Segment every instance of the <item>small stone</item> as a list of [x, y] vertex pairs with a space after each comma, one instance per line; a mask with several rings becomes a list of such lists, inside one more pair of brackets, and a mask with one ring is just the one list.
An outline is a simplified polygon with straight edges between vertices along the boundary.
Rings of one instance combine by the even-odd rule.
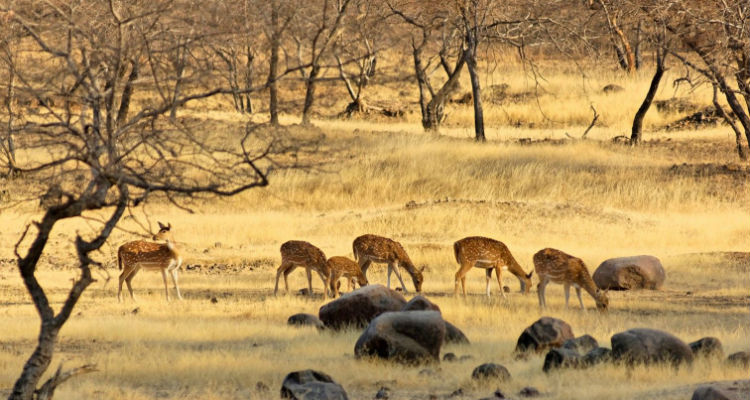
[[540, 394], [539, 390], [534, 387], [524, 387], [519, 393], [520, 396], [525, 397], [536, 397], [540, 395]]
[[464, 392], [462, 388], [458, 388], [460, 389], [457, 389], [447, 396], [450, 398], [453, 397], [461, 396], [465, 393]]
[[433, 376], [437, 373], [434, 370], [427, 368], [425, 369], [420, 370], [418, 374], [424, 376]]
[[384, 386], [379, 389], [374, 398], [377, 399], [382, 399], [386, 400], [390, 398], [390, 388]]
[[472, 379], [477, 380], [497, 380], [502, 381], [509, 380], [511, 376], [508, 370], [503, 366], [498, 364], [492, 363], [485, 363], [475, 368], [472, 373]]
[[269, 386], [265, 383], [261, 381], [258, 381], [255, 386], [255, 390], [259, 392], [267, 392], [270, 390]]
[[210, 301], [212, 304], [216, 304], [218, 303], [218, 299], [214, 296], [212, 296], [210, 300]]
[[135, 315], [139, 313], [139, 307], [137, 307], [130, 312], [134, 315]]
[[750, 365], [750, 352], [746, 351], [740, 351], [729, 355], [727, 359], [727, 363], [738, 366], [741, 366], [747, 369]]
[[510, 293], [511, 290], [509, 286], [503, 286], [503, 292], [508, 293]]
[[448, 362], [452, 362], [457, 360], [457, 358], [455, 354], [451, 352], [444, 354], [443, 359], [441, 360]]

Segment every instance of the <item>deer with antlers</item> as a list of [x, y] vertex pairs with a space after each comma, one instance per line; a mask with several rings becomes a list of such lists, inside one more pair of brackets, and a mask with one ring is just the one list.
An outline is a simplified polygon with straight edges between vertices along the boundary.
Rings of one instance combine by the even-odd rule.
[[170, 299], [166, 276], [168, 271], [172, 279], [178, 298], [182, 300], [178, 284], [178, 272], [183, 260], [176, 247], [171, 231], [171, 222], [166, 225], [159, 222], [159, 232], [153, 236], [153, 240], [164, 240], [166, 243], [157, 243], [139, 240], [126, 243], [118, 248], [118, 267], [122, 272], [119, 277], [118, 301], [122, 301], [121, 295], [123, 282], [127, 284], [131, 299], [135, 300], [131, 282], [140, 269], [153, 270], [161, 270], [167, 300]]
[[540, 307], [546, 307], [545, 292], [546, 285], [550, 282], [562, 284], [564, 288], [566, 309], [569, 304], [569, 292], [570, 286], [574, 286], [582, 310], [585, 310], [581, 296], [581, 288], [587, 291], [595, 300], [597, 309], [604, 312], [609, 304], [607, 293], [597, 288], [587, 268], [582, 260], [556, 249], [546, 248], [536, 253], [533, 257], [535, 268], [540, 281], [537, 287]]
[[274, 291], [275, 296], [278, 290], [279, 278], [283, 273], [284, 282], [287, 294], [289, 290], [287, 277], [292, 271], [298, 267], [304, 268], [307, 276], [309, 295], [313, 297], [312, 282], [312, 272], [314, 271], [319, 275], [323, 282], [324, 299], [328, 298], [328, 291], [330, 284], [330, 272], [328, 268], [326, 257], [323, 251], [308, 242], [294, 240], [283, 243], [280, 249], [282, 259], [281, 264], [277, 270], [276, 281]]
[[423, 273], [424, 267], [417, 269], [412, 262], [400, 243], [388, 238], [370, 234], [366, 234], [356, 238], [353, 243], [353, 247], [354, 259], [358, 262], [363, 274], [366, 278], [366, 271], [372, 263], [385, 263], [388, 265], [387, 274], [387, 287], [390, 288], [390, 281], [391, 273], [395, 273], [401, 285], [404, 292], [408, 292], [403, 281], [399, 268], [405, 269], [411, 275], [416, 292], [421, 292], [423, 280]]
[[486, 291], [488, 298], [490, 295], [490, 283], [492, 271], [495, 269], [501, 295], [506, 298], [502, 285], [501, 271], [507, 270], [518, 278], [521, 286], [521, 292], [525, 294], [529, 292], [531, 284], [531, 278], [533, 271], [527, 274], [511, 254], [507, 246], [501, 242], [490, 238], [474, 236], [464, 238], [454, 243], [454, 255], [460, 267], [455, 276], [455, 284], [454, 295], [458, 295], [459, 281], [461, 285], [463, 294], [466, 297], [465, 282], [465, 277], [468, 271], [473, 267], [486, 269]]

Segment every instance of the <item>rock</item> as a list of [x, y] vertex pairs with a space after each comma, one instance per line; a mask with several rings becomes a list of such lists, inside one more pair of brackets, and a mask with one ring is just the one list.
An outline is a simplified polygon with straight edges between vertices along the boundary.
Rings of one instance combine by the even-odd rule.
[[593, 279], [597, 286], [603, 290], [615, 290], [648, 289], [657, 290], [661, 288], [665, 279], [665, 272], [661, 263], [658, 258], [646, 255], [639, 256], [616, 258], [609, 259], [602, 262], [593, 274]]
[[287, 323], [288, 325], [299, 326], [311, 326], [315, 327], [320, 330], [325, 329], [325, 326], [321, 320], [317, 316], [310, 314], [303, 313], [299, 313], [293, 315], [288, 318]]
[[473, 360], [474, 358], [472, 355], [468, 354], [467, 354], [459, 357], [458, 361], [460, 362], [464, 361]]
[[450, 352], [445, 354], [444, 355], [442, 360], [448, 362], [452, 362], [457, 360], [458, 359], [454, 353]]
[[486, 363], [480, 365], [473, 370], [472, 375], [472, 379], [477, 380], [483, 380], [504, 381], [509, 380], [511, 376], [508, 370], [503, 366], [499, 364], [491, 363]]
[[436, 375], [436, 371], [432, 369], [426, 368], [427, 369], [423, 369], [418, 372], [418, 375], [425, 376], [432, 376]]
[[581, 361], [582, 365], [587, 367], [597, 365], [602, 363], [611, 361], [612, 357], [612, 350], [608, 348], [602, 347], [598, 347], [591, 350], [587, 353], [581, 357]]
[[348, 400], [347, 395], [342, 386], [333, 381], [331, 377], [324, 373], [312, 370], [303, 370], [290, 373], [285, 378], [282, 384], [281, 391], [281, 398], [285, 399], [306, 400]]
[[612, 349], [612, 356], [615, 361], [622, 361], [630, 365], [642, 363], [647, 364], [658, 362], [668, 362], [676, 366], [684, 362], [689, 363], [693, 362], [693, 353], [689, 346], [673, 335], [659, 330], [643, 328], [635, 328], [613, 335], [611, 339]]
[[732, 354], [728, 356], [727, 361], [728, 363], [746, 368], [750, 367], [750, 352], [746, 351], [737, 352]]
[[433, 311], [411, 311], [407, 312], [386, 312], [375, 318], [361, 335], [355, 345], [355, 353], [356, 357], [372, 356], [409, 364], [439, 361], [440, 349], [444, 341], [445, 333], [445, 325], [439, 312]]
[[569, 324], [559, 319], [548, 317], [542, 317], [524, 330], [517, 342], [515, 352], [520, 353], [531, 351], [540, 353], [549, 348], [554, 347], [560, 347], [567, 340], [575, 337]]
[[374, 398], [377, 399], [381, 399], [386, 400], [390, 398], [390, 388], [384, 386], [379, 389]]
[[535, 397], [540, 396], [540, 394], [539, 390], [534, 387], [524, 387], [519, 393], [520, 396], [525, 397]]
[[543, 371], [547, 373], [551, 370], [565, 368], [578, 368], [581, 363], [580, 356], [577, 351], [567, 348], [553, 348], [546, 354], [543, 367]]
[[449, 322], [444, 321], [445, 325], [445, 343], [465, 344], [469, 344], [470, 343], [468, 339], [462, 331], [458, 328]]
[[731, 400], [735, 399], [735, 396], [719, 388], [709, 385], [704, 385], [697, 388], [693, 393], [691, 400]]
[[420, 311], [429, 310], [441, 312], [440, 307], [430, 301], [425, 297], [421, 295], [415, 296], [404, 305], [401, 311]]
[[562, 347], [573, 350], [580, 354], [584, 354], [590, 351], [599, 347], [596, 339], [591, 336], [587, 334], [577, 338], [569, 339], [564, 342]]
[[406, 303], [405, 298], [400, 294], [381, 285], [368, 285], [344, 295], [322, 306], [319, 311], [319, 317], [327, 327], [335, 329], [342, 329], [350, 326], [365, 327], [377, 316], [388, 311], [400, 311]]
[[602, 92], [607, 93], [615, 93], [624, 91], [624, 89], [622, 86], [614, 84], [608, 84], [602, 88]]
[[479, 399], [482, 400], [498, 400], [507, 399], [500, 389], [496, 389], [490, 397], [486, 397]]
[[688, 344], [693, 352], [694, 356], [698, 357], [717, 358], [723, 358], [724, 354], [723, 347], [721, 342], [718, 338], [712, 337], [705, 337], [695, 341]]

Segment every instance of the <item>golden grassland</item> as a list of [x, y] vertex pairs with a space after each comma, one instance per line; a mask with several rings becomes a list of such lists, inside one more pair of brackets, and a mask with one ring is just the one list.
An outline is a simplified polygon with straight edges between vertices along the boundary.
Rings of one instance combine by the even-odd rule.
[[[606, 139], [623, 133], [634, 102], [646, 89], [648, 75], [625, 79], [605, 72], [587, 85], [606, 126], [594, 128], [588, 141], [518, 145], [514, 138], [558, 139], [590, 121], [589, 102], [572, 72], [551, 77], [545, 107], [561, 124], [545, 124], [535, 101], [503, 110], [489, 106], [488, 145], [470, 142], [469, 107], [453, 108], [441, 135], [423, 134], [413, 114], [397, 122], [319, 119], [314, 124], [327, 135], [323, 150], [328, 163], [313, 171], [288, 170], [273, 174], [270, 186], [227, 199], [196, 200], [187, 204], [194, 213], [178, 209], [157, 198], [125, 219], [100, 255], [112, 280], [105, 284], [104, 274], [86, 293], [62, 333], [52, 367], [96, 363], [99, 371], [67, 383], [57, 391], [58, 398], [187, 399], [276, 398], [285, 373], [306, 367], [322, 370], [342, 384], [353, 399], [371, 399], [381, 385], [393, 388], [393, 399], [428, 399], [431, 395], [444, 396], [462, 387], [466, 399], [487, 396], [497, 387], [512, 395], [529, 385], [556, 399], [603, 398], [686, 398], [698, 382], [746, 379], [749, 371], [714, 360], [696, 362], [691, 368], [639, 367], [632, 370], [611, 366], [544, 374], [541, 357], [517, 361], [511, 353], [522, 330], [543, 314], [567, 320], [577, 335], [590, 334], [606, 347], [613, 333], [637, 326], [664, 329], [688, 341], [712, 335], [722, 340], [726, 354], [747, 349], [750, 332], [750, 263], [747, 252], [750, 229], [750, 182], [745, 166], [736, 166], [731, 132], [724, 126], [699, 131], [647, 132], [648, 142], [636, 149], [612, 144]], [[417, 265], [426, 265], [424, 291], [471, 340], [471, 345], [447, 345], [442, 351], [474, 356], [472, 360], [431, 366], [435, 374], [419, 374], [422, 369], [353, 359], [353, 348], [359, 332], [330, 333], [287, 327], [286, 317], [298, 312], [317, 313], [323, 297], [272, 296], [279, 245], [289, 239], [309, 240], [330, 255], [351, 255], [351, 240], [363, 233], [382, 234], [401, 241]], [[563, 309], [562, 288], [554, 285], [547, 290], [549, 309], [539, 310], [535, 287], [529, 296], [520, 296], [515, 278], [504, 275], [504, 283], [513, 289], [507, 302], [500, 297], [495, 283], [491, 299], [483, 295], [484, 273], [469, 272], [467, 299], [452, 297], [455, 265], [452, 242], [468, 235], [486, 235], [504, 241], [527, 272], [534, 252], [551, 246], [583, 258], [591, 272], [605, 258], [648, 253], [662, 258], [668, 276], [662, 291], [612, 292], [609, 314], [595, 313], [591, 297], [583, 298], [589, 310]], [[0, 212], [0, 395], [9, 390], [33, 347], [39, 321], [10, 258], [24, 226], [40, 215], [34, 203], [25, 203]], [[133, 280], [138, 302], [116, 303], [116, 248], [143, 231], [138, 222], [170, 221], [187, 265], [179, 277], [185, 301], [165, 302], [160, 274], [142, 272]], [[101, 215], [93, 212], [84, 219], [62, 223], [54, 232], [38, 273], [55, 307], [59, 307], [76, 274], [71, 239], [77, 232], [86, 235]], [[474, 366], [489, 361], [504, 364], [514, 377], [508, 384], [474, 385], [469, 377]], [[193, 106], [188, 115], [214, 124], [241, 124], [245, 118], [219, 109]], [[499, 116], [511, 111], [519, 118], [537, 122], [537, 128], [508, 128]], [[599, 84], [632, 80], [622, 95], [600, 95]], [[303, 272], [290, 275], [292, 293], [307, 285]], [[370, 268], [370, 282], [385, 283], [384, 268]], [[647, 121], [650, 130], [668, 120], [654, 111]], [[512, 90], [524, 90], [526, 76], [512, 75]], [[21, 192], [34, 182], [14, 182]], [[312, 285], [320, 295], [321, 283], [317, 278]], [[389, 97], [388, 88], [377, 91], [378, 96]], [[327, 105], [326, 111], [344, 109]], [[285, 122], [298, 122], [287, 114]]]

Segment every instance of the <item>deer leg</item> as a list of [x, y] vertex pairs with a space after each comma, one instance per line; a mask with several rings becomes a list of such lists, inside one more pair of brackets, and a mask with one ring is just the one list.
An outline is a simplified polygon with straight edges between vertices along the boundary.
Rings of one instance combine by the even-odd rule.
[[408, 290], [407, 290], [402, 278], [398, 264], [399, 263], [394, 263], [396, 264], [389, 264], [389, 269], [390, 267], [389, 274], [389, 281], [390, 279], [390, 272], [393, 271], [398, 279], [401, 285], [404, 292], [404, 293], [408, 293]]
[[569, 298], [570, 284], [564, 284], [565, 303], [565, 307], [566, 309], [569, 308]]
[[290, 269], [292, 265], [288, 263], [282, 263], [277, 270], [275, 285], [274, 292], [274, 296], [276, 296], [278, 289], [279, 280], [282, 274], [284, 274], [284, 280], [287, 292], [288, 292], [288, 287], [287, 278], [288, 272], [286, 272]]
[[119, 283], [118, 290], [117, 294], [118, 302], [122, 302], [121, 294], [122, 290], [123, 282], [125, 281], [126, 277], [126, 272], [130, 272], [126, 269], [119, 275]]
[[[317, 271], [323, 283], [323, 287], [324, 299], [325, 301], [328, 297], [329, 293], [330, 279], [330, 273], [329, 276], [325, 276], [324, 274], [319, 271]], [[331, 289], [330, 293], [334, 293]]]
[[177, 294], [178, 299], [181, 300], [183, 299], [181, 295], [180, 290], [178, 284], [178, 276], [179, 264], [178, 267], [176, 267], [170, 270], [170, 274]]
[[466, 273], [470, 270], [472, 266], [467, 264], [461, 263], [459, 269], [455, 275], [455, 281], [454, 296], [458, 296], [459, 284], [461, 284], [463, 294], [464, 298], [466, 296], [465, 283], [465, 277]]
[[141, 268], [136, 268], [132, 270], [131, 270], [127, 277], [125, 278], [125, 282], [129, 291], [132, 301], [136, 301], [133, 290], [131, 284], [131, 282], [134, 277], [140, 269]]
[[305, 269], [308, 282], [308, 290], [309, 290], [308, 294], [311, 298], [313, 296], [312, 283], [312, 274], [310, 268], [306, 266]]
[[168, 285], [167, 284], [166, 269], [161, 269], [162, 276], [164, 284], [166, 297], [168, 302], [170, 300], [169, 295]]
[[353, 277], [348, 279], [348, 289], [350, 292], [354, 289], [355, 285], [355, 280]]
[[372, 262], [372, 261], [366, 258], [361, 257], [358, 261], [358, 263], [362, 272], [366, 279], [367, 274], [366, 276], [367, 269], [371, 266]]
[[585, 310], [582, 299], [581, 294], [581, 288], [577, 286], [575, 288], [577, 296], [579, 300], [580, 305], [582, 310]]
[[504, 290], [503, 291], [502, 278], [501, 269], [499, 268], [495, 268], [496, 274], [497, 279], [500, 291], [501, 294], [503, 298], [507, 300], [507, 296]]
[[490, 284], [492, 272], [492, 270], [491, 268], [487, 268], [485, 272], [486, 274], [486, 293], [489, 298], [491, 295]]
[[545, 288], [547, 283], [545, 279], [541, 279], [537, 287], [538, 298], [540, 306], [543, 310], [546, 306], [545, 295]]

